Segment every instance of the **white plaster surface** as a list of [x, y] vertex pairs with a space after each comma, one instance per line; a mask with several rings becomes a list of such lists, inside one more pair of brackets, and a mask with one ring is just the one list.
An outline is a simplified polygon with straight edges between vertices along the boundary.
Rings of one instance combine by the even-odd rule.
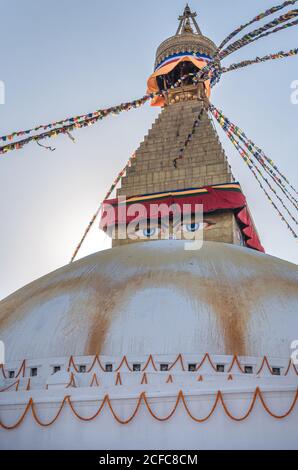
[[[0, 337], [6, 344], [6, 373], [10, 370], [18, 371], [22, 360], [26, 359], [25, 375], [20, 377], [19, 391], [11, 390], [0, 393], [0, 419], [5, 423], [15, 423], [31, 396], [35, 400], [38, 417], [47, 422], [55, 415], [64, 396], [69, 394], [76, 409], [84, 416], [90, 416], [97, 410], [105, 394], [109, 394], [114, 410], [123, 418], [131, 415], [140, 392], [145, 391], [154, 412], [163, 417], [173, 408], [178, 391], [182, 390], [194, 415], [201, 417], [207, 414], [214, 402], [217, 391], [221, 390], [229, 408], [235, 416], [242, 416], [247, 410], [256, 387], [260, 388], [269, 407], [276, 415], [288, 411], [297, 390], [297, 375], [293, 369], [285, 376], [290, 355], [290, 347], [298, 332], [298, 271], [297, 266], [245, 248], [208, 242], [198, 251], [184, 251], [184, 242], [174, 240], [130, 245], [92, 255], [39, 279], [0, 302]], [[275, 449], [297, 449], [298, 405], [286, 419], [278, 420], [268, 415], [258, 401], [252, 414], [243, 423], [229, 419], [220, 405], [208, 422], [199, 424], [190, 419], [180, 403], [175, 415], [167, 422], [159, 422], [153, 419], [143, 405], [134, 421], [127, 425], [117, 424], [107, 407], [95, 420], [87, 423], [77, 419], [67, 405], [55, 424], [45, 429], [37, 425], [29, 413], [20, 427], [10, 431], [0, 429], [0, 449]], [[116, 385], [117, 367], [125, 354], [130, 365], [138, 363], [144, 368], [149, 354], [153, 354], [157, 372], [150, 363], [146, 371], [148, 384], [141, 385], [143, 372], [129, 372], [124, 364], [120, 371], [122, 385]], [[88, 373], [77, 373], [72, 366], [68, 372], [69, 356], [74, 355], [76, 364], [91, 367], [95, 353], [99, 353], [102, 364], [113, 363], [113, 373], [103, 372], [97, 365]], [[187, 364], [199, 364], [206, 352], [210, 353], [213, 364], [225, 364], [225, 373], [217, 373], [207, 362], [197, 373], [187, 372]], [[238, 357], [242, 365], [253, 366], [253, 375], [240, 373], [235, 365], [231, 373], [234, 380], [229, 380], [228, 368], [238, 347], [245, 352]], [[172, 364], [180, 352], [183, 356], [186, 372], [178, 364], [169, 372], [160, 372], [160, 363]], [[272, 376], [266, 367], [257, 375], [264, 355], [268, 356], [270, 367], [280, 367], [282, 376]], [[0, 371], [0, 390], [14, 383], [16, 379], [3, 379]], [[99, 387], [90, 387], [94, 372], [99, 380]], [[38, 367], [38, 377], [30, 377], [31, 367]], [[67, 387], [73, 374], [76, 387]], [[53, 366], [61, 366], [61, 371], [53, 375]], [[170, 372], [174, 382], [166, 383]], [[203, 375], [203, 381], [198, 381], [199, 375]]]
[[[145, 354], [152, 353], [176, 354], [182, 351], [186, 353], [202, 353], [207, 352], [221, 354], [243, 353], [254, 356], [267, 355], [288, 357], [290, 346], [298, 330], [298, 271], [297, 266], [250, 249], [206, 241], [201, 251], [185, 252], [183, 240], [148, 242], [120, 247], [95, 254], [56, 271], [32, 283], [0, 302], [0, 335], [6, 346], [7, 360], [29, 358], [102, 353], [115, 355], [129, 353]], [[242, 337], [239, 345], [235, 344], [240, 333]]]

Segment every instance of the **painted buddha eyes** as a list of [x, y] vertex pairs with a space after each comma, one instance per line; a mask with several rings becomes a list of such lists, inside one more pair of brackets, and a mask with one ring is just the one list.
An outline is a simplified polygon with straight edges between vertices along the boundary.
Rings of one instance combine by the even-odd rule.
[[186, 232], [192, 233], [196, 232], [201, 229], [203, 229], [205, 224], [195, 223], [189, 223], [187, 224], [183, 224], [182, 226], [182, 230]]
[[163, 239], [173, 238], [177, 239], [181, 238], [181, 234], [185, 233], [185, 238], [189, 234], [193, 234], [202, 230], [205, 230], [215, 224], [207, 221], [201, 223], [193, 221], [186, 222], [182, 223], [180, 222], [174, 225], [161, 221], [156, 223], [156, 227], [153, 222], [151, 225], [140, 224], [134, 234], [137, 238], [142, 239], [152, 239], [165, 238]]
[[157, 234], [158, 228], [156, 227], [154, 228], [149, 228], [143, 229], [143, 236], [148, 238], [151, 237], [152, 237]]
[[144, 227], [146, 228], [141, 228], [135, 232], [136, 236], [139, 238], [153, 238], [153, 237], [158, 235], [161, 231], [161, 228], [159, 227]]

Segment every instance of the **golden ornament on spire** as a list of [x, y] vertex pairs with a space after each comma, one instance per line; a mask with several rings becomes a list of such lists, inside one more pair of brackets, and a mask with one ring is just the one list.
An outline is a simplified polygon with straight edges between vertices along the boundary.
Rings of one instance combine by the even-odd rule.
[[[199, 27], [195, 19], [197, 17], [197, 13], [196, 12], [192, 12], [188, 4], [189, 3], [187, 3], [183, 13], [183, 15], [179, 16], [178, 19], [180, 23], [176, 33], [176, 35], [188, 33], [197, 34], [201, 35], [201, 32]], [[196, 33], [195, 33], [191, 24], [191, 20], [195, 29]]]

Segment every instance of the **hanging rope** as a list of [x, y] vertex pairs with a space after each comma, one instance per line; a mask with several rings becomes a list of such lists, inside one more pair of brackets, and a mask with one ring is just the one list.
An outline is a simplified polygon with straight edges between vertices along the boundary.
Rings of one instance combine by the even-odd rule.
[[[279, 171], [276, 165], [274, 165], [272, 161], [268, 159], [262, 150], [258, 149], [256, 151], [255, 145], [252, 141], [248, 140], [244, 133], [239, 128], [229, 121], [229, 119], [225, 116], [217, 109], [212, 105], [210, 105], [210, 110], [214, 111], [214, 116], [219, 118], [225, 127], [226, 131], [233, 133], [244, 144], [247, 149], [261, 166], [278, 187], [293, 206], [298, 211], [298, 200], [294, 197], [292, 195], [285, 185], [282, 180], [272, 169], [272, 168], [276, 169], [278, 174], [282, 177], [283, 176]], [[296, 192], [294, 188], [291, 185], [290, 187]], [[284, 180], [288, 183], [289, 184], [288, 180]], [[266, 163], [268, 161], [269, 165]]]
[[257, 171], [261, 177], [266, 183], [269, 187], [271, 191], [275, 194], [283, 206], [290, 215], [290, 216], [294, 221], [297, 225], [296, 219], [291, 215], [281, 199], [277, 195], [275, 190], [270, 185], [270, 184], [253, 162], [250, 159], [249, 155], [245, 151], [239, 144], [231, 134], [227, 133], [228, 137], [236, 148], [243, 159], [251, 171], [258, 183], [261, 188], [274, 208], [278, 213], [282, 220], [295, 238], [297, 238], [297, 235], [287, 220], [283, 215], [272, 199], [269, 194], [264, 187], [257, 175], [256, 172]]
[[60, 121], [56, 121], [45, 125], [39, 125], [36, 127], [26, 130], [16, 131], [10, 134], [6, 135], [0, 137], [0, 141], [11, 141], [14, 137], [19, 137], [43, 130], [45, 131], [49, 130], [53, 128], [62, 127], [74, 124], [78, 124], [82, 123], [91, 119], [99, 118], [99, 119], [107, 117], [111, 114], [116, 115], [124, 111], [128, 111], [132, 108], [140, 106], [144, 102], [148, 101], [152, 95], [146, 95], [141, 98], [125, 103], [120, 104], [106, 109], [99, 109], [93, 112], [64, 119]]
[[286, 7], [286, 6], [295, 4], [298, 0], [292, 0], [272, 8], [254, 18], [254, 19], [242, 26], [241, 26], [227, 37], [220, 45], [215, 54], [212, 61], [195, 75], [197, 79], [205, 78], [212, 71], [214, 76], [213, 81], [213, 86], [220, 80], [220, 67], [219, 60], [221, 60], [237, 50], [255, 41], [268, 35], [296, 25], [298, 24], [297, 21], [278, 27], [272, 31], [266, 33], [266, 31], [295, 17], [298, 16], [298, 10], [292, 10], [260, 28], [259, 28], [244, 36], [240, 40], [236, 41], [225, 49], [221, 50], [230, 40], [248, 26]]
[[[211, 87], [214, 87], [219, 81], [222, 75], [222, 74], [244, 68], [245, 67], [256, 64], [263, 63], [270, 60], [274, 60], [297, 56], [298, 52], [298, 48], [291, 50], [287, 52], [282, 51], [261, 57], [257, 57], [251, 60], [245, 60], [238, 63], [234, 63], [227, 67], [218, 67], [212, 71], [212, 76]], [[195, 77], [194, 80], [195, 83]]]
[[[223, 40], [209, 64], [195, 74], [189, 74], [181, 78], [171, 88], [180, 87], [186, 78], [191, 76], [194, 82], [210, 79], [211, 73], [213, 87], [220, 79], [222, 74], [234, 70], [256, 63], [292, 56], [298, 54], [298, 49], [293, 49], [287, 53], [282, 52], [255, 59], [234, 64], [226, 68], [221, 68], [219, 61], [244, 46], [261, 38], [298, 24], [298, 20], [288, 23], [286, 22], [298, 16], [298, 10], [292, 10], [244, 36], [230, 45], [226, 49], [222, 50], [227, 43], [244, 29], [250, 25], [290, 5], [294, 5], [298, 0], [291, 0], [283, 3], [261, 13], [245, 24], [239, 27]], [[44, 125], [40, 125], [28, 130], [14, 132], [0, 137], [0, 141], [9, 143], [0, 147], [0, 155], [12, 150], [20, 149], [34, 140], [39, 146], [54, 152], [54, 147], [42, 145], [40, 140], [65, 134], [74, 142], [74, 137], [69, 133], [73, 130], [92, 125], [110, 115], [115, 115], [143, 105], [150, 99], [163, 95], [162, 91], [145, 95], [141, 98], [106, 109], [100, 109], [90, 113], [76, 116], [57, 121]], [[101, 211], [101, 203], [89, 223], [71, 259], [72, 263]], [[174, 167], [177, 168], [177, 162], [182, 158], [187, 147], [200, 122], [203, 113], [196, 119], [192, 130], [179, 153], [178, 157], [173, 160]], [[289, 198], [287, 191], [280, 183], [276, 176], [259, 158], [259, 162], [287, 197]], [[107, 194], [105, 199], [107, 199], [126, 171], [126, 165], [113, 184]], [[11, 142], [16, 137], [28, 136], [16, 142]], [[38, 135], [29, 135], [41, 130], [46, 131]], [[290, 214], [283, 202], [275, 192], [286, 211]], [[238, 151], [244, 151], [239, 146]], [[295, 219], [290, 215], [293, 221]], [[293, 199], [291, 195], [291, 203]]]
[[287, 23], [287, 24], [280, 26], [272, 30], [262, 34], [250, 41], [250, 43], [251, 43], [262, 38], [264, 38], [272, 34], [297, 25], [298, 24], [298, 20], [295, 20], [295, 21]]
[[273, 7], [259, 14], [251, 20], [238, 28], [235, 30], [224, 39], [220, 45], [218, 49], [218, 51], [222, 49], [227, 43], [246, 28], [251, 25], [267, 17], [287, 7], [287, 6], [294, 5], [298, 0], [290, 0], [278, 5]]
[[[34, 135], [18, 141], [0, 147], [0, 155], [8, 152], [9, 151], [21, 149], [26, 145], [33, 141], [39, 142], [41, 140], [52, 137], [56, 137], [61, 134], [65, 134], [73, 140], [73, 138], [70, 134], [71, 131], [85, 127], [94, 125], [94, 124], [110, 115], [117, 115], [124, 111], [128, 111], [139, 107], [145, 104], [147, 101], [155, 96], [162, 94], [160, 93], [151, 93], [153, 94], [143, 96], [142, 98], [110, 108], [103, 110], [96, 111], [82, 117], [69, 118], [65, 120], [66, 124], [61, 127], [55, 127], [55, 123], [44, 126], [39, 126], [35, 129], [42, 128], [44, 129], [51, 128], [50, 130], [37, 135]], [[20, 136], [31, 133], [35, 130], [33, 129], [26, 131], [20, 131], [1, 137], [2, 141], [11, 141], [16, 136]]]
[[251, 60], [247, 60], [237, 63], [235, 63], [227, 67], [224, 67], [220, 69], [220, 73], [225, 73], [236, 70], [246, 67], [250, 65], [262, 63], [270, 60], [283, 59], [288, 57], [292, 57], [298, 54], [298, 48], [294, 49], [289, 50], [291, 51], [285, 52], [281, 51], [277, 53], [272, 54], [261, 57], [256, 57], [255, 59]]
[[[98, 208], [92, 217], [79, 243], [75, 249], [70, 261], [71, 264], [75, 259], [85, 240], [96, 220], [101, 211], [102, 203], [103, 202], [101, 202]], [[130, 167], [132, 161], [135, 157], [135, 152], [130, 158], [127, 163], [123, 169], [118, 175], [112, 184], [110, 188], [106, 194], [104, 200], [108, 199], [118, 184], [119, 182], [125, 174], [128, 167]]]
[[287, 27], [295, 26], [298, 22], [289, 23], [289, 24], [267, 33], [268, 34], [262, 35], [269, 29], [271, 29], [278, 25], [283, 23], [298, 16], [298, 10], [292, 10], [284, 15], [283, 15], [269, 23], [268, 23], [262, 27], [255, 30], [247, 34], [240, 39], [236, 41], [229, 46], [218, 54], [219, 59], [223, 59], [232, 53], [249, 44], [250, 43], [255, 41], [265, 36], [281, 30]]
[[224, 122], [211, 110], [212, 113], [218, 122], [226, 133], [229, 138], [252, 173], [257, 181], [259, 185], [274, 208], [282, 220], [295, 238], [298, 238], [296, 233], [289, 223], [264, 187], [260, 179], [257, 174], [258, 173], [262, 179], [266, 182], [270, 189], [279, 200], [292, 219], [297, 225], [297, 221], [288, 210], [281, 198], [277, 195], [276, 190], [272, 187], [268, 181], [262, 174], [258, 167], [254, 164], [249, 155], [241, 146], [232, 134], [227, 128]]
[[[271, 186], [267, 178], [263, 175], [261, 171], [255, 163], [250, 159], [249, 155], [241, 146], [233, 136], [228, 131], [227, 134], [234, 145], [235, 145], [241, 156], [245, 156], [244, 160], [248, 165], [250, 169], [259, 183], [260, 185], [260, 182], [255, 173], [254, 170], [258, 173], [262, 180], [266, 183], [270, 190], [276, 197], [284, 209], [290, 217], [297, 226], [298, 223], [296, 219], [289, 210], [281, 198], [277, 193], [274, 187]], [[294, 230], [290, 226], [288, 222], [287, 225], [290, 230], [295, 238], [297, 238], [297, 235]], [[267, 191], [266, 194], [272, 204], [272, 199], [268, 195]], [[260, 187], [264, 190], [263, 186]]]
[[181, 402], [188, 416], [196, 423], [203, 423], [210, 419], [220, 404], [226, 416], [233, 421], [241, 422], [247, 419], [253, 411], [258, 400], [266, 412], [273, 418], [279, 420], [287, 418], [292, 413], [296, 406], [298, 399], [298, 389], [294, 390], [294, 396], [287, 411], [282, 414], [278, 414], [268, 407], [263, 393], [258, 386], [253, 393], [250, 403], [247, 410], [243, 415], [239, 416], [232, 414], [228, 407], [223, 393], [219, 390], [215, 395], [215, 399], [210, 411], [204, 417], [197, 417], [191, 411], [182, 390], [180, 390], [176, 396], [175, 402], [173, 408], [165, 415], [161, 416], [156, 413], [152, 408], [145, 392], [141, 392], [136, 399], [136, 403], [129, 417], [125, 419], [119, 416], [115, 411], [113, 407], [111, 399], [107, 393], [100, 401], [101, 402], [96, 412], [90, 416], [82, 416], [75, 408], [71, 400], [70, 395], [66, 395], [62, 400], [55, 415], [47, 422], [41, 420], [37, 413], [35, 401], [30, 397], [23, 411], [15, 423], [11, 424], [7, 424], [0, 420], [0, 427], [6, 430], [12, 430], [18, 428], [22, 423], [30, 410], [34, 420], [40, 427], [48, 427], [52, 425], [57, 421], [66, 405], [68, 406], [76, 418], [84, 422], [90, 422], [97, 418], [105, 407], [108, 407], [112, 416], [118, 424], [126, 425], [132, 422], [136, 417], [143, 402], [152, 418], [160, 422], [165, 422], [171, 419], [175, 414]]
[[[36, 141], [40, 146], [52, 151], [56, 149], [49, 146], [44, 146], [38, 141], [48, 138], [55, 137], [61, 134], [66, 134], [73, 142], [74, 140], [70, 133], [73, 130], [92, 125], [104, 118], [110, 115], [116, 115], [120, 113], [143, 105], [150, 99], [163, 94], [162, 92], [156, 92], [149, 95], [145, 95], [141, 98], [106, 109], [99, 109], [90, 113], [75, 116], [43, 125], [39, 125], [30, 129], [12, 132], [11, 134], [1, 136], [0, 141], [9, 143], [0, 147], [0, 156], [10, 151], [20, 149], [31, 142]], [[225, 57], [239, 48], [264, 36], [298, 24], [297, 21], [279, 27], [274, 30], [267, 33], [266, 31], [298, 15], [298, 10], [293, 10], [283, 15], [264, 26], [246, 35], [242, 38], [232, 44], [222, 51], [221, 50], [230, 40], [248, 26], [290, 5], [294, 5], [298, 0], [290, 0], [274, 7], [260, 14], [244, 25], [241, 26], [234, 31], [222, 42], [215, 55], [208, 65], [193, 76], [194, 81], [199, 80], [207, 80], [211, 71], [213, 76], [212, 87], [218, 82], [222, 73], [220, 68], [219, 59]], [[188, 76], [194, 75], [190, 74], [178, 80], [172, 87], [179, 87]], [[225, 71], [234, 70], [240, 68], [240, 64], [234, 64]], [[11, 142], [17, 137], [25, 137], [17, 142]], [[41, 131], [45, 131], [40, 134], [34, 135], [29, 135]], [[285, 53], [282, 57], [288, 57]]]
[[[210, 104], [210, 110], [214, 113], [215, 117], [220, 119], [222, 123], [228, 126], [236, 136], [240, 138], [245, 144], [250, 152], [252, 152], [254, 156], [258, 159], [261, 157], [277, 172], [281, 179], [277, 179], [279, 183], [282, 184], [282, 179], [292, 190], [292, 191], [298, 194], [297, 190], [294, 187], [285, 176], [279, 169], [276, 164], [273, 160], [267, 157], [263, 150], [256, 146], [254, 142], [247, 137], [243, 130], [231, 122], [221, 111], [217, 109], [214, 105]], [[297, 204], [298, 200], [292, 196], [294, 202]], [[287, 187], [283, 185], [284, 189]], [[290, 194], [289, 190], [287, 194]]]
[[178, 157], [173, 160], [173, 164], [175, 169], [177, 169], [177, 161], [183, 159], [184, 155], [184, 154], [196, 131], [199, 127], [203, 117], [205, 109], [205, 107], [203, 106], [198, 116], [195, 120], [193, 124], [191, 132], [188, 135], [184, 143], [184, 146], [180, 149]]
[[19, 390], [18, 389], [18, 387], [20, 380], [19, 378], [18, 380], [11, 384], [6, 387], [0, 389], [0, 393], [5, 392], [11, 390], [11, 388], [15, 387], [15, 391]]

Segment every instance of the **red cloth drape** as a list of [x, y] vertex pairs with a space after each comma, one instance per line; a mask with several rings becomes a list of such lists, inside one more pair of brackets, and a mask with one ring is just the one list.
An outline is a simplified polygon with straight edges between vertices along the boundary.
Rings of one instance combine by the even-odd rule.
[[121, 203], [118, 198], [104, 201], [102, 209], [102, 214], [100, 224], [101, 230], [106, 230], [110, 227], [119, 224], [127, 224], [133, 221], [148, 219], [153, 220], [167, 216], [169, 207], [176, 206], [176, 212], [180, 211], [186, 214], [195, 213], [197, 210], [196, 205], [202, 204], [204, 214], [210, 213], [222, 210], [233, 210], [237, 219], [246, 243], [249, 247], [259, 251], [264, 252], [247, 207], [246, 199], [240, 189], [236, 190], [217, 188], [213, 186], [200, 189], [204, 192], [200, 193], [192, 194], [192, 190], [180, 191], [168, 193], [162, 193], [158, 195], [149, 195], [134, 197], [127, 200], [126, 204]]

